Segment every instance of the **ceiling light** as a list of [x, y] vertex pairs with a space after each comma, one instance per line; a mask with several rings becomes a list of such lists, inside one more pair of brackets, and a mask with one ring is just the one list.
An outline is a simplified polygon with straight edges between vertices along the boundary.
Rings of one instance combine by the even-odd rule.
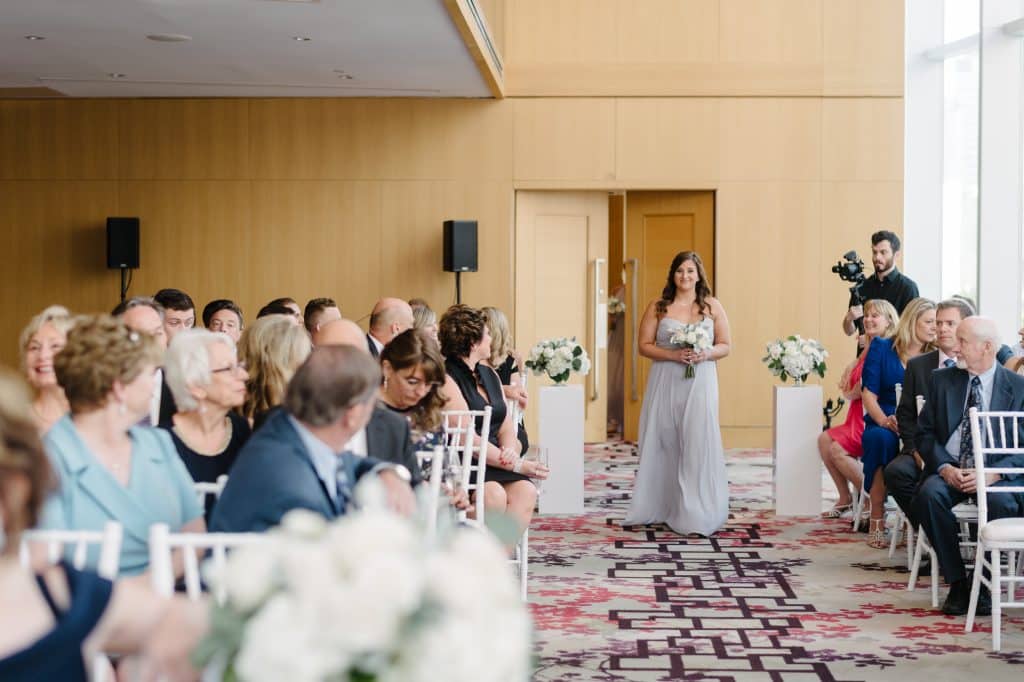
[[291, 38], [295, 41], [302, 42], [307, 42], [313, 40], [309, 37], [305, 36], [294, 36]]
[[346, 80], [351, 80], [355, 78], [351, 74], [347, 74], [339, 74], [338, 78]]
[[25, 35], [24, 38], [31, 41], [40, 41], [45, 40], [45, 37], [37, 35]]
[[146, 38], [153, 41], [162, 42], [186, 42], [192, 40], [190, 36], [179, 34], [156, 33], [158, 34], [148, 34]]
[[126, 74], [117, 72], [112, 72], [108, 73], [109, 78], [114, 79], [121, 79], [126, 78]]

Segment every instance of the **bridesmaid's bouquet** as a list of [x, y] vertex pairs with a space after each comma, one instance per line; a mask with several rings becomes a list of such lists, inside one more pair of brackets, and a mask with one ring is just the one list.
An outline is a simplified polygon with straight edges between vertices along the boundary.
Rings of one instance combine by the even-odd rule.
[[352, 682], [472, 682], [483, 677], [500, 682], [519, 682], [528, 678], [530, 665], [531, 623], [499, 540], [477, 529], [455, 529], [436, 543], [426, 541], [413, 523], [383, 510], [364, 509], [331, 522], [310, 511], [293, 510], [284, 517], [282, 525], [266, 534], [265, 541], [234, 549], [222, 570], [207, 570], [207, 579], [214, 593], [226, 596], [212, 607], [211, 631], [194, 654], [196, 663], [209, 666], [203, 680], [258, 682], [329, 680]]
[[[704, 351], [711, 348], [713, 344], [713, 340], [710, 332], [705, 327], [698, 323], [686, 324], [673, 333], [669, 340], [672, 344], [684, 349], [688, 348], [698, 351]], [[688, 364], [685, 369], [684, 378], [692, 378], [695, 376], [694, 365]]]

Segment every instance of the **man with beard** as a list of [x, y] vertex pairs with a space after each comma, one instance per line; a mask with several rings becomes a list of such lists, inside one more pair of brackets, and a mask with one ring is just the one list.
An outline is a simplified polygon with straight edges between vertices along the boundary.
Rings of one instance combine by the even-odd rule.
[[[872, 234], [872, 261], [874, 268], [874, 274], [866, 279], [861, 288], [862, 300], [883, 299], [892, 304], [900, 315], [911, 300], [919, 296], [917, 284], [895, 268], [895, 258], [901, 246], [899, 237], [891, 231], [883, 230]], [[843, 330], [848, 337], [856, 332], [856, 321], [863, 316], [863, 308], [851, 297], [849, 309], [843, 319]]]

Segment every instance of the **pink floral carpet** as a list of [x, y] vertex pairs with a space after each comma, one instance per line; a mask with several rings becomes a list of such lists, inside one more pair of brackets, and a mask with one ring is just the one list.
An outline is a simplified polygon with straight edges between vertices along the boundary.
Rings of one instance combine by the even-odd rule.
[[717, 680], [721, 681], [774, 680], [1024, 680], [1024, 613], [1015, 610], [1003, 618], [1003, 652], [990, 653], [990, 618], [981, 618], [974, 634], [963, 633], [964, 619], [945, 616], [931, 608], [927, 573], [914, 593], [906, 590], [908, 573], [903, 548], [890, 560], [886, 552], [866, 547], [864, 534], [850, 532], [850, 521], [776, 517], [771, 509], [770, 453], [762, 450], [736, 450], [727, 452], [732, 511], [727, 527], [713, 538], [681, 537], [662, 527], [645, 527], [627, 531], [621, 528], [637, 464], [635, 449], [627, 443], [587, 446], [586, 515], [572, 518], [537, 516], [530, 531], [530, 601], [538, 634], [536, 680]]

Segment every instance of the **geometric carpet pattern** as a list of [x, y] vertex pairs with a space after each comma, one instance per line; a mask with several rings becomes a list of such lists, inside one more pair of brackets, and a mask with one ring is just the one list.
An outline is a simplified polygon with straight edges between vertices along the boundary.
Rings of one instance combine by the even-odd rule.
[[632, 444], [610, 443], [586, 447], [585, 514], [579, 517], [535, 516], [530, 533], [530, 601], [537, 637], [535, 681], [590, 680], [844, 681], [885, 679], [912, 680], [1024, 680], [1024, 618], [1019, 610], [1003, 617], [1003, 652], [990, 653], [990, 618], [980, 618], [974, 633], [963, 633], [964, 619], [946, 616], [931, 608], [927, 572], [914, 593], [906, 590], [908, 573], [903, 548], [890, 560], [886, 551], [867, 548], [864, 534], [851, 532], [849, 521], [775, 516], [772, 510], [770, 453], [763, 450], [732, 450], [726, 454], [730, 486], [730, 517], [727, 526], [712, 538], [681, 537], [662, 525], [622, 529], [638, 459]]

